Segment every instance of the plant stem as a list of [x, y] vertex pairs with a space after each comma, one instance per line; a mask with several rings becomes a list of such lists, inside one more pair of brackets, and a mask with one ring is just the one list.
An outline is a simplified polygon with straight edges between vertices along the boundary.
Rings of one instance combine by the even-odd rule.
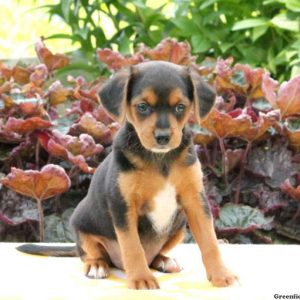
[[39, 163], [40, 149], [40, 144], [38, 139], [37, 141], [35, 151], [35, 158], [36, 168], [38, 171], [39, 167]]
[[296, 212], [292, 218], [291, 221], [295, 221], [298, 217], [300, 214], [300, 204], [298, 204], [298, 208], [297, 208]]
[[44, 240], [44, 214], [42, 205], [42, 201], [40, 199], [36, 199], [37, 203], [38, 210], [39, 216], [39, 234], [40, 242], [43, 242]]
[[69, 172], [68, 175], [70, 178], [71, 178], [76, 175], [78, 171], [76, 166], [72, 166], [72, 167]]
[[226, 162], [226, 153], [224, 141], [224, 138], [220, 138], [220, 137], [218, 138], [221, 151], [222, 155], [223, 170], [224, 182], [226, 189], [228, 185], [227, 173]]
[[211, 159], [206, 145], [203, 145], [204, 152], [206, 157], [208, 166], [211, 168], [212, 168], [211, 161]]
[[240, 167], [240, 172], [237, 179], [237, 183], [235, 196], [234, 203], [237, 204], [239, 203], [240, 192], [241, 188], [241, 180], [244, 173], [246, 161], [247, 161], [247, 157], [252, 145], [252, 142], [250, 141], [248, 141], [245, 151], [243, 155], [243, 156]]

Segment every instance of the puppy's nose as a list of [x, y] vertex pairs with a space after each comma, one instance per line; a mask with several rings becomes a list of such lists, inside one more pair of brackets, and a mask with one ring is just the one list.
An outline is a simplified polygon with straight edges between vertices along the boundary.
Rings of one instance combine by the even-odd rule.
[[155, 137], [157, 144], [161, 145], [165, 145], [169, 143], [170, 139], [170, 130], [168, 129], [156, 129], [155, 132]]

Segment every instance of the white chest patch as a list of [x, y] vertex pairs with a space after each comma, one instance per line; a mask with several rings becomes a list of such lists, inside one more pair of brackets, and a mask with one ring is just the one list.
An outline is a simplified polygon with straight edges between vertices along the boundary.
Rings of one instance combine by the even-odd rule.
[[151, 221], [153, 226], [157, 233], [162, 233], [167, 230], [170, 223], [175, 212], [179, 208], [176, 199], [176, 192], [175, 187], [168, 183], [167, 183], [163, 190], [162, 190], [153, 198], [154, 204], [154, 210], [147, 214]]

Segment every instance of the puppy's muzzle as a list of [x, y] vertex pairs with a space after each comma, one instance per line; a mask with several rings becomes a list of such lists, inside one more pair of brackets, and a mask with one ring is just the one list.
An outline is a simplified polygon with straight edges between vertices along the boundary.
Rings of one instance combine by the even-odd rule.
[[159, 146], [165, 146], [169, 143], [171, 138], [171, 134], [170, 129], [156, 129], [154, 134], [155, 138], [156, 141]]

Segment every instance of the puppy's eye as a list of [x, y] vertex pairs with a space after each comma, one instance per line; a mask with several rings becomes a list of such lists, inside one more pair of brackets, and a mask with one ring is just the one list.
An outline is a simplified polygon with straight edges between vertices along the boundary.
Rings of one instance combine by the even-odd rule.
[[178, 114], [180, 114], [184, 112], [186, 107], [184, 106], [186, 105], [180, 104], [179, 104], [175, 106], [175, 112]]
[[138, 112], [145, 115], [150, 113], [151, 112], [151, 108], [148, 104], [144, 103], [138, 103], [136, 107]]

